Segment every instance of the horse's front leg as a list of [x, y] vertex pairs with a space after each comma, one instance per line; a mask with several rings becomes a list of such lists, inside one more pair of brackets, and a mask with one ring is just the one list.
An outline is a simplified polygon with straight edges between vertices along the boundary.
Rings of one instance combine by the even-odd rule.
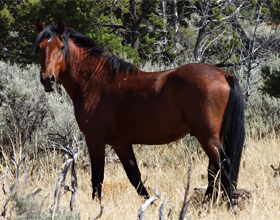
[[101, 197], [102, 185], [104, 177], [104, 173], [105, 153], [105, 141], [99, 139], [101, 138], [96, 137], [92, 135], [86, 135], [86, 142], [90, 156], [91, 162], [92, 182], [92, 186], [93, 190], [92, 197], [94, 199], [97, 191], [97, 193], [98, 197], [101, 202]]
[[114, 150], [118, 156], [121, 161], [122, 164], [131, 183], [135, 188], [136, 189], [138, 194], [143, 196], [146, 198], [150, 197], [149, 196], [147, 191], [143, 184], [142, 180], [141, 179], [141, 174], [138, 167], [136, 159], [133, 150], [131, 143], [126, 145], [116, 145], [112, 146]]

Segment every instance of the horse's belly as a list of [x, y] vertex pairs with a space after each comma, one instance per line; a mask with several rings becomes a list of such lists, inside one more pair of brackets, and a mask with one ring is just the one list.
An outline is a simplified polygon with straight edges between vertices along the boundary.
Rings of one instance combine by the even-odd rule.
[[183, 137], [191, 131], [188, 126], [182, 122], [166, 122], [168, 121], [157, 123], [152, 123], [150, 120], [150, 123], [141, 122], [132, 124], [125, 127], [116, 128], [115, 134], [108, 140], [108, 144], [112, 143], [127, 144], [142, 144], [153, 145], [171, 143], [169, 142], [175, 141]]

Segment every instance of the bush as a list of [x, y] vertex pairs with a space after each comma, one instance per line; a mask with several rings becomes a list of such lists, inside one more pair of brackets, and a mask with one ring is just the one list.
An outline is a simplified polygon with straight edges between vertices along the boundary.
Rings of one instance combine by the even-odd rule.
[[280, 99], [275, 98], [268, 95], [254, 95], [256, 96], [251, 96], [249, 102], [247, 103], [247, 107], [245, 113], [245, 128], [247, 136], [252, 136], [257, 138], [261, 138], [267, 135], [272, 134], [280, 129]]
[[17, 65], [10, 65], [0, 61], [0, 92], [1, 104], [0, 108], [1, 118], [0, 117], [1, 128], [3, 132], [4, 143], [8, 144], [10, 140], [14, 144], [24, 146], [27, 141], [31, 141], [35, 132], [40, 128], [46, 128], [48, 121], [51, 117], [50, 107], [49, 106], [46, 95], [41, 88], [39, 90], [39, 83], [38, 68], [34, 65], [24, 69], [19, 68]]
[[263, 79], [263, 85], [261, 89], [263, 92], [264, 93], [269, 95], [273, 97], [279, 98], [280, 96], [280, 70], [270, 70], [272, 69], [268, 66], [263, 66], [261, 70], [261, 74]]
[[74, 108], [71, 100], [66, 91], [63, 88], [60, 93], [55, 92], [50, 95], [48, 101], [50, 108], [51, 113], [52, 111], [52, 120], [49, 121], [48, 126], [43, 132], [47, 137], [49, 143], [52, 143], [52, 146], [56, 145], [57, 146], [61, 145], [62, 146], [71, 146], [76, 137], [79, 141], [84, 139], [83, 135], [80, 131], [75, 118], [74, 112]]
[[[15, 178], [17, 179], [11, 184], [10, 190], [9, 188], [10, 196], [6, 198], [8, 198], [8, 202], [10, 203], [9, 207], [10, 211], [9, 216], [7, 216], [7, 219], [28, 220], [35, 220], [40, 219], [51, 220], [54, 213], [54, 208], [47, 210], [44, 206], [45, 199], [39, 199], [37, 195], [42, 190], [37, 190], [32, 193], [28, 194], [29, 195], [22, 194], [22, 189], [19, 193], [19, 179]], [[55, 219], [60, 220], [68, 219], [71, 220], [77, 220], [81, 219], [81, 213], [77, 210], [69, 211], [69, 207], [65, 207], [60, 208], [56, 214], [55, 212]], [[3, 220], [5, 219], [6, 207], [5, 208], [4, 214], [2, 213]]]
[[35, 141], [40, 142], [39, 146], [48, 146], [50, 142], [54, 142], [59, 146], [72, 144], [74, 136], [81, 140], [83, 138], [75, 120], [72, 102], [64, 89], [59, 93], [45, 93], [43, 87], [40, 83], [39, 76], [40, 71], [37, 65], [32, 65], [22, 68], [17, 65], [11, 65], [8, 63], [0, 62], [0, 128], [2, 132], [3, 143], [7, 149], [11, 149], [11, 146], [19, 148], [19, 147], [23, 147], [25, 151], [29, 151], [28, 146], [31, 142], [33, 146], [38, 145]]

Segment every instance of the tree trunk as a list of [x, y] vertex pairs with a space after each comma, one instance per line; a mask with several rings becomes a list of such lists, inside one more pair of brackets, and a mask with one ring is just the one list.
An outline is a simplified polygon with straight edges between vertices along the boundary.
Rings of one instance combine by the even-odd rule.
[[251, 71], [253, 59], [253, 53], [254, 55], [253, 49], [255, 45], [256, 32], [258, 27], [260, 15], [261, 13], [262, 5], [263, 4], [259, 5], [258, 13], [258, 17], [256, 21], [253, 37], [253, 38], [250, 42], [249, 53], [250, 59], [249, 57], [248, 68], [247, 81], [245, 97], [245, 102], [247, 103], [249, 101], [249, 97], [251, 94]]
[[178, 46], [177, 48], [178, 40], [178, 33], [179, 29], [178, 16], [177, 4], [177, 0], [174, 0], [174, 14], [175, 30], [175, 34], [174, 41], [175, 51], [177, 54], [178, 50]]
[[250, 40], [248, 36], [246, 34], [237, 20], [236, 17], [233, 17], [227, 21], [231, 24], [231, 25], [234, 31], [235, 29], [240, 36], [243, 44], [246, 50], [249, 50], [250, 44]]
[[[201, 52], [205, 37], [206, 31], [206, 27], [204, 26], [200, 26], [199, 32], [198, 35], [197, 40], [194, 51], [194, 55], [195, 61], [196, 61], [200, 62], [202, 58], [202, 56]], [[205, 21], [201, 20], [200, 23], [203, 24], [204, 22]]]
[[129, 9], [131, 16], [132, 21], [131, 32], [131, 46], [136, 49], [138, 50], [139, 48], [139, 29], [138, 18], [136, 12], [136, 4], [134, 0], [130, 0], [130, 5]]
[[167, 38], [166, 34], [167, 32], [166, 28], [167, 24], [166, 9], [166, 0], [162, 0], [162, 7], [163, 13], [164, 27], [164, 36], [165, 34], [164, 39], [164, 44], [163, 42], [164, 47], [167, 47]]

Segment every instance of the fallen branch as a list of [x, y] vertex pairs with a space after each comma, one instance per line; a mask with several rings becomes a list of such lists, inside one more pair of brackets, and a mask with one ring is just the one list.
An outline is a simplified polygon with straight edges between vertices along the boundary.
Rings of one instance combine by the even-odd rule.
[[139, 210], [138, 215], [138, 220], [144, 220], [145, 218], [145, 213], [144, 215], [145, 209], [154, 201], [158, 199], [154, 196], [150, 198], [144, 202], [144, 203]]

